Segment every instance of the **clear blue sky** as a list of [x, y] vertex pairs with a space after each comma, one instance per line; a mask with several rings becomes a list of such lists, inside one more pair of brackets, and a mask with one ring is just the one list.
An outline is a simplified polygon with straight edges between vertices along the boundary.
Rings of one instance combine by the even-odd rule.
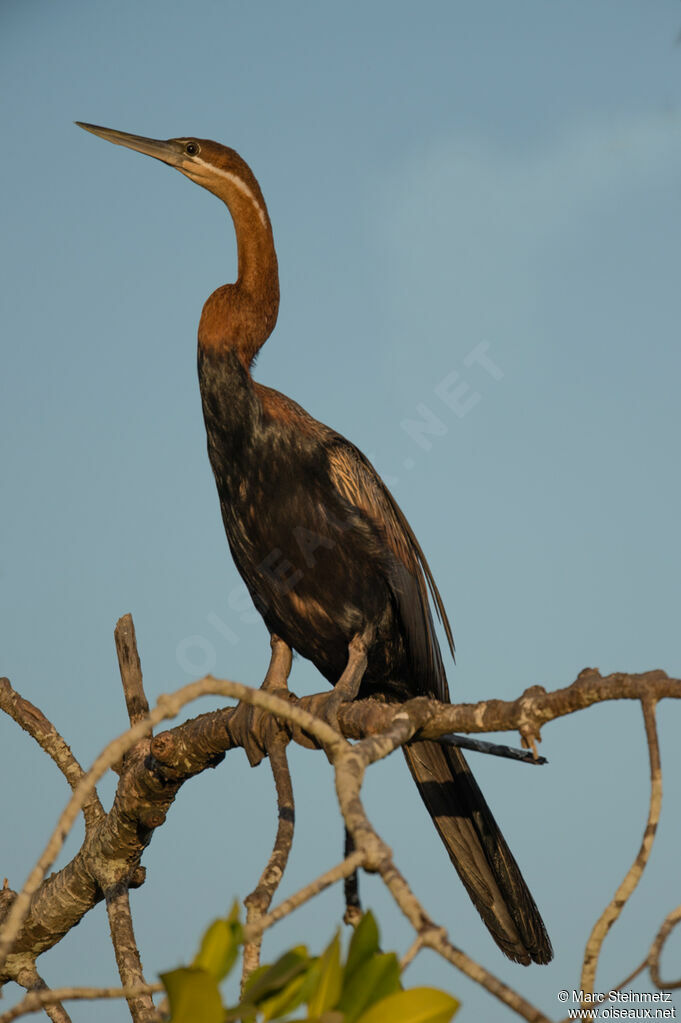
[[[2, 530], [0, 540], [2, 671], [54, 720], [85, 765], [126, 722], [111, 633], [119, 615], [133, 612], [150, 698], [207, 671], [258, 685], [269, 655], [265, 629], [247, 608], [224, 538], [205, 446], [195, 369], [196, 324], [205, 297], [236, 273], [230, 218], [214, 198], [155, 161], [112, 147], [72, 126], [74, 118], [160, 138], [191, 134], [227, 142], [251, 162], [269, 204], [281, 266], [280, 320], [256, 373], [358, 443], [390, 482], [426, 551], [454, 625], [458, 664], [449, 671], [454, 698], [516, 697], [527, 684], [563, 685], [584, 668], [681, 671], [678, 642], [681, 579], [679, 441], [681, 202], [681, 6], [672, 0], [551, 3], [535, 0], [356, 4], [151, 0], [3, 0], [0, 18], [3, 148]], [[398, 757], [377, 767], [366, 784], [367, 806], [425, 904], [460, 945], [557, 1017], [557, 989], [576, 986], [581, 951], [591, 925], [636, 854], [646, 814], [647, 768], [640, 711], [634, 705], [611, 705], [544, 729], [545, 769], [471, 759], [544, 913], [557, 953], [553, 966], [524, 970], [502, 960], [465, 896]], [[189, 958], [203, 924], [254, 885], [275, 826], [268, 766], [251, 771], [237, 752], [220, 769], [188, 784], [145, 856], [150, 880], [132, 899], [148, 975]], [[598, 985], [606, 991], [640, 961], [658, 924], [678, 899], [681, 709], [667, 703], [660, 712], [666, 787], [659, 843], [645, 879], [607, 943]], [[3, 767], [1, 869], [19, 887], [67, 796], [57, 770], [10, 721], [0, 721]], [[300, 822], [285, 894], [339, 859], [341, 838], [328, 773], [320, 756], [298, 751], [293, 757]], [[101, 907], [40, 964], [48, 983], [111, 983], [116, 974]], [[438, 983], [464, 999], [460, 1020], [510, 1020], [510, 1014], [427, 954], [410, 969], [409, 983]], [[340, 891], [271, 933], [266, 955], [304, 939], [321, 948], [339, 918]], [[405, 949], [409, 930], [370, 880], [363, 893], [383, 922], [385, 946]], [[426, 450], [402, 424], [425, 415], [440, 423]], [[312, 692], [323, 684], [309, 665], [295, 663], [293, 689]], [[444, 401], [455, 383], [465, 385], [463, 408]], [[101, 1021], [123, 1019], [122, 1007], [96, 1009]], [[494, 372], [471, 356], [483, 343]], [[74, 1008], [73, 1021], [93, 1019], [91, 1008]]]

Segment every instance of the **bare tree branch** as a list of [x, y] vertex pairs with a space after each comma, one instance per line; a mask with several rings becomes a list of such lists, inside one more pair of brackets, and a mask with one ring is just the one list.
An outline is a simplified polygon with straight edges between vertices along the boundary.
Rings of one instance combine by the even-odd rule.
[[[669, 991], [681, 987], [681, 978], [675, 981], [662, 981], [659, 972], [659, 959], [666, 941], [671, 933], [681, 920], [681, 906], [678, 906], [668, 914], [658, 931], [644, 960], [619, 983], [608, 990], [620, 991], [626, 987], [648, 967], [653, 984], [661, 991]], [[567, 1018], [560, 1023], [570, 1023]]]
[[433, 922], [394, 863], [391, 850], [380, 838], [367, 817], [360, 799], [360, 790], [366, 766], [385, 756], [411, 738], [420, 725], [409, 715], [397, 713], [391, 733], [382, 736], [364, 739], [354, 746], [342, 748], [335, 753], [336, 789], [342, 814], [359, 851], [365, 854], [364, 869], [378, 872], [401, 910], [413, 926], [422, 945], [432, 949], [482, 986], [506, 1005], [531, 1023], [551, 1023], [538, 1009], [451, 943], [444, 929]]
[[[134, 725], [148, 716], [149, 712], [149, 705], [144, 691], [142, 673], [133, 620], [131, 614], [126, 614], [119, 619], [115, 628], [114, 634], [120, 672], [130, 724]], [[146, 734], [151, 735], [151, 730]]]
[[141, 959], [134, 932], [127, 885], [120, 884], [107, 891], [106, 900], [111, 936], [120, 977], [123, 987], [127, 990], [139, 992], [126, 996], [132, 1019], [136, 1023], [153, 1023], [157, 1018], [157, 1012], [143, 974]]
[[[86, 987], [64, 987], [57, 989], [31, 992], [19, 1003], [4, 1013], [0, 1015], [0, 1023], [11, 1023], [22, 1016], [40, 1011], [61, 1001], [76, 1000], [85, 1000], [92, 1001], [106, 999], [134, 998], [142, 994], [160, 993], [164, 990], [162, 985], [158, 983], [135, 988], [112, 987], [108, 988]], [[68, 1016], [62, 1018], [68, 1020]]]
[[654, 983], [660, 990], [668, 990], [681, 988], [681, 978], [673, 981], [663, 981], [660, 976], [659, 967], [659, 961], [664, 945], [671, 933], [681, 921], [681, 904], [668, 914], [658, 932], [651, 947], [649, 961], [651, 976]]
[[642, 701], [642, 707], [649, 754], [651, 791], [648, 817], [641, 845], [636, 858], [612, 899], [594, 926], [585, 949], [580, 988], [586, 993], [591, 994], [594, 990], [595, 977], [602, 944], [608, 932], [621, 913], [624, 906], [637, 886], [650, 855], [656, 833], [660, 815], [662, 796], [662, 779], [659, 748], [655, 717], [656, 701], [648, 698]]
[[[293, 790], [286, 752], [287, 740], [282, 736], [270, 746], [269, 757], [276, 788], [278, 815], [278, 828], [272, 853], [255, 889], [243, 900], [247, 910], [247, 923], [252, 924], [259, 920], [268, 909], [281, 880], [287, 864], [293, 840], [295, 816]], [[242, 975], [242, 988], [249, 976], [260, 964], [261, 935], [244, 944]]]
[[[77, 784], [73, 794], [44, 850], [21, 891], [13, 901], [0, 932], [0, 982], [6, 967], [5, 979], [12, 979], [14, 964], [8, 958], [25, 921], [32, 908], [32, 900], [41, 896], [46, 900], [46, 888], [56, 890], [63, 886], [80, 867], [80, 875], [88, 852], [88, 838], [74, 860], [58, 874], [52, 876], [38, 892], [44, 878], [59, 852], [82, 806], [101, 777], [145, 736], [149, 727], [177, 715], [184, 705], [203, 695], [221, 695], [238, 699], [247, 704], [253, 704], [303, 729], [319, 742], [332, 749], [346, 742], [335, 730], [300, 707], [262, 690], [254, 690], [235, 682], [216, 680], [209, 676], [201, 681], [189, 684], [171, 695], [162, 695], [150, 715], [111, 742], [96, 759], [90, 769]], [[138, 845], [137, 859], [132, 866], [137, 867], [141, 853], [151, 837], [151, 830], [163, 823], [167, 807], [172, 804], [179, 782], [174, 791], [165, 782], [161, 786], [166, 809], [146, 805], [141, 808], [148, 834], [140, 841], [138, 834], [139, 812], [131, 818], [126, 805], [126, 795], [134, 801], [137, 793], [133, 791], [135, 781], [154, 782], [153, 775], [144, 768], [141, 757], [136, 759], [137, 770], [126, 771], [117, 789], [118, 811], [116, 801], [104, 824], [120, 841], [112, 843], [116, 852], [111, 856], [110, 843], [102, 842], [102, 835], [96, 836], [97, 853], [98, 885], [91, 876], [79, 876], [84, 895], [71, 910], [72, 916], [65, 930], [70, 929], [101, 896], [101, 891], [131, 875], [130, 857], [119, 853], [127, 840]], [[40, 923], [40, 935], [32, 935], [28, 941], [37, 943], [41, 952], [53, 944], [43, 914], [32, 914]]]
[[[145, 985], [129, 912], [126, 888], [143, 880], [140, 858], [155, 829], [162, 824], [180, 786], [191, 777], [219, 763], [231, 748], [244, 748], [253, 764], [269, 754], [277, 788], [279, 824], [272, 856], [251, 897], [245, 935], [255, 964], [260, 936], [277, 921], [336, 881], [349, 878], [361, 866], [380, 875], [417, 934], [403, 961], [409, 962], [422, 946], [432, 948], [528, 1021], [547, 1023], [541, 1012], [454, 946], [423, 909], [394, 863], [392, 854], [366, 817], [359, 794], [366, 767], [414, 737], [435, 739], [453, 731], [468, 733], [519, 730], [525, 744], [534, 747], [544, 723], [607, 699], [636, 699], [643, 702], [651, 759], [651, 813], [642, 851], [637, 860], [638, 877], [647, 857], [657, 815], [654, 790], [659, 783], [659, 759], [652, 707], [660, 698], [681, 698], [681, 683], [659, 671], [635, 675], [619, 673], [602, 678], [596, 670], [586, 668], [572, 685], [551, 693], [533, 685], [514, 701], [489, 700], [472, 705], [447, 705], [422, 697], [397, 706], [370, 699], [348, 703], [363, 669], [362, 637], [350, 658], [341, 690], [298, 699], [287, 688], [292, 651], [274, 636], [270, 666], [261, 690], [208, 676], [158, 700], [156, 707], [147, 714], [132, 621], [127, 615], [117, 625], [116, 640], [131, 728], [109, 744], [85, 775], [49, 722], [5, 682], [0, 685], [0, 705], [33, 734], [48, 735], [48, 751], [66, 773], [74, 792], [44, 853], [18, 896], [7, 887], [0, 892], [0, 980], [17, 979], [22, 970], [33, 968], [36, 956], [58, 942], [107, 891], [116, 954], [125, 988], [114, 991], [130, 998], [134, 1020], [151, 1021], [159, 1016], [148, 994], [158, 987]], [[292, 834], [293, 797], [284, 749], [290, 739], [306, 747], [322, 747], [333, 765], [340, 808], [355, 848], [344, 860], [269, 912], [269, 906], [287, 860]], [[209, 693], [239, 700], [239, 705], [204, 714], [150, 738], [154, 726], [174, 716], [189, 702]], [[44, 879], [82, 807], [96, 806], [82, 847], [72, 861], [58, 873]], [[120, 764], [120, 776], [112, 810], [106, 815], [96, 801], [95, 786], [105, 771]], [[664, 942], [681, 916], [681, 908], [666, 919], [648, 956], [653, 978]], [[346, 739], [360, 739], [354, 747]]]
[[404, 971], [411, 963], [424, 946], [424, 940], [422, 934], [418, 934], [409, 948], [400, 961], [400, 970]]
[[[472, 704], [444, 704], [421, 696], [398, 706], [399, 711], [410, 713], [412, 707], [423, 704], [428, 708], [429, 716], [419, 731], [419, 738], [435, 739], [449, 732], [472, 734], [483, 732], [510, 731], [538, 734], [541, 727], [550, 721], [603, 702], [612, 700], [681, 699], [681, 680], [668, 677], [664, 671], [656, 670], [639, 674], [615, 673], [602, 677], [596, 669], [583, 669], [572, 685], [548, 693], [542, 686], [532, 686], [514, 701], [487, 700]], [[398, 707], [375, 700], [361, 700], [343, 707], [339, 715], [339, 726], [347, 738], [362, 738], [370, 734], [380, 734], [389, 728]], [[312, 707], [320, 696], [301, 699], [301, 704]]]
[[329, 887], [350, 874], [364, 863], [364, 853], [356, 851], [335, 866], [318, 877], [278, 905], [275, 909], [251, 924], [247, 925], [244, 930], [245, 941], [250, 941], [262, 934], [275, 923], [282, 919]]
[[648, 957], [645, 959], [620, 982], [608, 990], [619, 991], [628, 985], [648, 967]]
[[[73, 791], [84, 776], [84, 771], [74, 756], [70, 748], [54, 726], [36, 706], [18, 694], [12, 687], [7, 678], [0, 678], [0, 708], [27, 732], [53, 760], [66, 779]], [[86, 828], [90, 828], [99, 822], [104, 817], [104, 811], [96, 791], [92, 791], [82, 805]]]
[[61, 1003], [61, 999], [55, 997], [37, 971], [34, 963], [30, 963], [18, 971], [17, 982], [28, 991], [28, 998], [35, 994], [50, 996], [50, 1000], [44, 1005], [45, 1011], [49, 1018], [55, 1023], [71, 1023], [70, 1017]]

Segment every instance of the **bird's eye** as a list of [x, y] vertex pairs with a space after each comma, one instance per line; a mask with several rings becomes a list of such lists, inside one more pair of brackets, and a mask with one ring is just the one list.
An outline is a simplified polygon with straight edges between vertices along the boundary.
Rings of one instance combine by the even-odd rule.
[[191, 142], [186, 145], [185, 149], [185, 153], [190, 156], [197, 155], [200, 151], [200, 147], [195, 142]]

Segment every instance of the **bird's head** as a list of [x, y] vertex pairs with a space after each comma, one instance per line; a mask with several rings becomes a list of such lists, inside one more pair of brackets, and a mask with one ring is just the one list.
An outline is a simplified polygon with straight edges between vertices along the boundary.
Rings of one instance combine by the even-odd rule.
[[126, 147], [159, 160], [173, 167], [226, 202], [232, 211], [246, 203], [252, 205], [264, 225], [268, 222], [267, 210], [258, 182], [246, 163], [235, 150], [210, 140], [188, 137], [159, 140], [135, 135], [83, 122], [75, 122], [81, 128], [117, 145]]
[[205, 350], [236, 349], [247, 370], [276, 323], [279, 299], [277, 262], [267, 208], [258, 183], [249, 167], [236, 151], [213, 141], [190, 137], [157, 140], [77, 121], [78, 126], [108, 141], [152, 157], [173, 167], [196, 183], [210, 191], [226, 203], [234, 222], [237, 239], [239, 274], [237, 282], [217, 289], [205, 303], [199, 326], [199, 344]]

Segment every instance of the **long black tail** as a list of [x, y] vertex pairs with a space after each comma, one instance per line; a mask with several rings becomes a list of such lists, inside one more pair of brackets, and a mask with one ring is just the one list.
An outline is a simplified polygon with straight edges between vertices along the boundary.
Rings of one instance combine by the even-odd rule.
[[420, 741], [403, 748], [406, 758], [421, 795], [463, 883], [489, 931], [505, 955], [519, 963], [549, 963], [553, 954], [551, 944], [540, 914], [518, 867], [460, 750], [429, 741]]

